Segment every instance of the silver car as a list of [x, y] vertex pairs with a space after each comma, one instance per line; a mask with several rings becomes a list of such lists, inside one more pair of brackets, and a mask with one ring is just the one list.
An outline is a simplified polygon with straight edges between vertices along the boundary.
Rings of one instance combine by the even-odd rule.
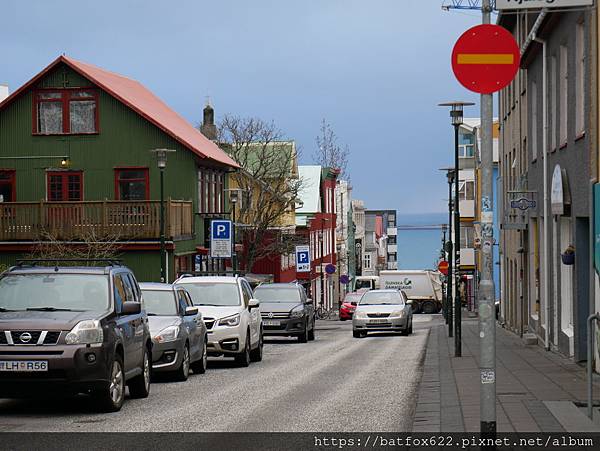
[[361, 298], [357, 306], [353, 316], [353, 336], [356, 338], [365, 337], [369, 331], [400, 332], [404, 335], [412, 334], [413, 318], [412, 309], [408, 303], [404, 293], [397, 290], [372, 290], [366, 292]]
[[162, 283], [140, 283], [145, 308], [148, 316], [150, 331], [153, 343], [152, 354], [152, 369], [154, 373], [161, 372], [169, 373], [175, 380], [185, 381], [189, 375], [190, 368], [196, 373], [205, 373], [207, 365], [207, 331], [202, 316], [197, 307], [193, 305], [190, 295], [184, 288]]

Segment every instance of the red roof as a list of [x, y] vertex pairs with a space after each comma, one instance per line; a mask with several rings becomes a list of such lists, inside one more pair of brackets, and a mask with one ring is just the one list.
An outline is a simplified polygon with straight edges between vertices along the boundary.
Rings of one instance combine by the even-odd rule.
[[64, 55], [59, 57], [32, 79], [0, 103], [0, 110], [10, 103], [28, 88], [47, 73], [59, 63], [64, 63], [136, 112], [196, 154], [202, 158], [207, 158], [231, 167], [239, 168], [238, 164], [226, 153], [206, 137], [181, 116], [170, 108], [166, 104], [140, 83], [134, 80], [89, 64], [78, 61]]

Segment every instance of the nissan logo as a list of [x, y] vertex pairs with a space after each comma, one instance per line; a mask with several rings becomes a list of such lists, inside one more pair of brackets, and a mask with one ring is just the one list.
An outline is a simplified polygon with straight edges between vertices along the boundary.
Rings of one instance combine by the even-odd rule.
[[19, 337], [20, 341], [23, 343], [27, 343], [32, 339], [32, 335], [28, 332], [23, 332]]
[[269, 312], [268, 315], [269, 318], [273, 318], [273, 313], [271, 312]]

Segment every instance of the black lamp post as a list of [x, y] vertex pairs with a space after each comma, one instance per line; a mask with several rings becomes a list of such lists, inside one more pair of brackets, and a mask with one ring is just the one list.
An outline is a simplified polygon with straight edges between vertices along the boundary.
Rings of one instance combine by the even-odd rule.
[[166, 283], [167, 281], [167, 259], [165, 243], [165, 223], [164, 200], [164, 172], [167, 162], [167, 154], [171, 152], [175, 152], [175, 150], [169, 149], [154, 149], [150, 151], [156, 154], [158, 168], [160, 171], [160, 249], [161, 271], [161, 282]]
[[[443, 297], [443, 309], [442, 309], [444, 317], [447, 325], [448, 322], [448, 315], [447, 308], [448, 310], [447, 298], [447, 294], [448, 278], [446, 273], [446, 283], [444, 284]], [[447, 259], [446, 254], [446, 240], [447, 224], [442, 224], [441, 229], [442, 227], [442, 247], [441, 257], [444, 261]]]
[[229, 191], [229, 196], [231, 205], [232, 219], [232, 241], [233, 245], [232, 254], [232, 259], [233, 269], [235, 273], [237, 273], [238, 267], [237, 255], [236, 248], [236, 205], [238, 201], [238, 190], [233, 189]]
[[[465, 106], [471, 106], [475, 103], [458, 101], [438, 104], [440, 106], [451, 107], [450, 113], [451, 121], [454, 128], [454, 163], [455, 175], [454, 179], [455, 189], [455, 213], [454, 224], [455, 230], [454, 249], [455, 269], [457, 276], [460, 268], [460, 221], [459, 188], [459, 129], [463, 122], [463, 111]], [[455, 349], [455, 357], [459, 357], [462, 355], [461, 330], [461, 303], [457, 291], [457, 299], [455, 299], [454, 311], [455, 321], [454, 327]]]

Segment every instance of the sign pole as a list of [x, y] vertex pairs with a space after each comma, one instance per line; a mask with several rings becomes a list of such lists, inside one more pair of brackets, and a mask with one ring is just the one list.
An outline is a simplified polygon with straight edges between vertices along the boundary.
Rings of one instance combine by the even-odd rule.
[[[478, 294], [479, 329], [480, 333], [480, 432], [488, 436], [496, 436], [496, 380], [495, 327], [495, 293], [493, 277], [493, 141], [492, 133], [493, 123], [493, 94], [484, 92], [481, 96], [481, 163], [480, 167], [481, 193], [482, 260], [482, 264]], [[490, 0], [482, 0], [482, 24], [490, 24], [491, 16], [491, 9]]]

